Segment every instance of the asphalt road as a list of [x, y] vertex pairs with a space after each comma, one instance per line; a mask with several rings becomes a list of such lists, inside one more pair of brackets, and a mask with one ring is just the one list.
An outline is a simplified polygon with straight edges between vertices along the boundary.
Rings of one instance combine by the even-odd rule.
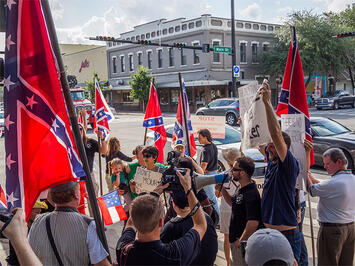
[[[139, 144], [143, 144], [144, 136], [144, 129], [142, 126], [144, 114], [139, 113], [120, 113], [115, 117], [117, 118], [111, 125], [112, 135], [117, 137], [120, 139], [122, 152], [131, 157], [132, 150]], [[310, 116], [321, 116], [331, 118], [341, 123], [352, 130], [355, 130], [355, 109], [325, 110], [319, 111], [315, 109], [310, 109]], [[113, 256], [117, 240], [120, 236], [122, 225], [119, 223], [108, 227], [106, 232], [111, 252]], [[304, 224], [304, 233], [311, 263], [311, 256], [312, 258], [311, 239], [310, 220], [309, 209], [307, 208]], [[5, 161], [4, 138], [0, 138], [0, 184], [5, 188]], [[317, 236], [318, 228], [316, 208], [318, 202], [317, 198], [311, 198], [311, 209], [313, 218], [314, 232], [315, 237]], [[226, 265], [223, 252], [223, 235], [218, 233], [219, 245], [219, 250], [216, 262], [216, 265]], [[316, 178], [323, 179], [323, 180], [329, 178], [324, 170], [319, 168], [316, 168], [311, 170]], [[3, 262], [7, 252], [7, 246], [6, 241], [2, 240], [0, 246], [0, 261]], [[170, 124], [175, 122], [175, 114], [163, 114], [165, 124]], [[90, 137], [94, 137], [92, 130], [88, 131]], [[96, 169], [97, 169], [98, 160], [96, 157]], [[105, 185], [104, 187], [104, 194], [107, 189]], [[98, 176], [98, 171], [96, 170], [96, 176]]]

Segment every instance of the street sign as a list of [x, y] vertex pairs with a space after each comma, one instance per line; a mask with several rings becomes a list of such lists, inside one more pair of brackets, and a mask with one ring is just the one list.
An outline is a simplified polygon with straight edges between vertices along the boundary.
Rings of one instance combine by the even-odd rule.
[[235, 65], [234, 67], [233, 65], [233, 73], [234, 77], [239, 77], [240, 73], [240, 69], [239, 66]]
[[232, 53], [232, 49], [231, 47], [215, 46], [214, 48], [214, 52], [217, 53]]

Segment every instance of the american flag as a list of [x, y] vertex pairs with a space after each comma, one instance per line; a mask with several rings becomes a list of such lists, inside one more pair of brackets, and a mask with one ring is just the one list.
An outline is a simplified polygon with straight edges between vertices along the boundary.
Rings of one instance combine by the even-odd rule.
[[113, 121], [114, 120], [114, 116], [111, 111], [102, 93], [97, 77], [95, 77], [95, 123], [94, 128], [95, 126], [95, 132], [98, 130], [102, 132], [103, 134], [104, 139], [107, 140], [110, 132], [109, 123]]
[[32, 207], [41, 192], [52, 186], [74, 180], [85, 175], [82, 165], [75, 147], [67, 112], [60, 85], [56, 59], [52, 49], [40, 0], [8, 0], [6, 5], [7, 11], [7, 20], [5, 58], [4, 98], [5, 112], [5, 141], [6, 163], [6, 181], [7, 203], [9, 210], [18, 207], [24, 207], [27, 220], [31, 213]]
[[180, 94], [178, 107], [176, 117], [176, 121], [174, 126], [173, 139], [173, 143], [178, 139], [184, 139], [184, 144], [187, 145], [187, 136], [189, 136], [191, 155], [187, 148], [186, 151], [186, 155], [190, 155], [192, 158], [196, 153], [196, 146], [195, 142], [194, 137], [191, 120], [191, 116], [189, 108], [188, 99], [186, 91], [186, 89], [184, 81], [182, 79], [183, 97], [185, 105], [185, 112], [187, 121], [188, 133], [186, 133], [184, 117], [183, 112], [182, 98], [181, 94]]
[[108, 225], [127, 219], [127, 216], [122, 205], [118, 194], [116, 190], [113, 191], [99, 198], [98, 199], [99, 206], [102, 214], [103, 219], [105, 224]]

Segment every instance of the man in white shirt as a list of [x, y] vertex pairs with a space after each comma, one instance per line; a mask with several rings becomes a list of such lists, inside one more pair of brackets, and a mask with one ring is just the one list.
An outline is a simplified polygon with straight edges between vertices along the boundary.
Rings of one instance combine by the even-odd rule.
[[329, 180], [321, 182], [317, 181], [309, 172], [307, 180], [307, 186], [310, 196], [319, 196], [318, 213], [320, 228], [318, 234], [318, 265], [352, 265], [354, 257], [355, 237], [355, 227], [354, 223], [355, 215], [355, 195], [354, 191], [355, 185], [355, 176], [347, 168], [347, 160], [342, 150], [337, 148], [333, 148], [326, 151], [323, 155], [323, 159], [324, 167], [331, 176]]

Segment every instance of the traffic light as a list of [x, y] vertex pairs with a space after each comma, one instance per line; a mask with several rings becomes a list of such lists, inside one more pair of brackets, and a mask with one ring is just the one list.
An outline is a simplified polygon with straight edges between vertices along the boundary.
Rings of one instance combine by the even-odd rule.
[[337, 38], [341, 38], [346, 37], [355, 36], [355, 32], [347, 32], [343, 33], [340, 33], [336, 35]]
[[113, 41], [116, 39], [114, 37], [100, 36], [96, 36], [96, 40], [105, 41]]
[[151, 41], [147, 40], [141, 40], [140, 39], [139, 44], [144, 45], [150, 45], [151, 43]]
[[175, 43], [173, 44], [175, 48], [176, 47], [180, 49], [185, 47], [187, 45], [184, 43]]

